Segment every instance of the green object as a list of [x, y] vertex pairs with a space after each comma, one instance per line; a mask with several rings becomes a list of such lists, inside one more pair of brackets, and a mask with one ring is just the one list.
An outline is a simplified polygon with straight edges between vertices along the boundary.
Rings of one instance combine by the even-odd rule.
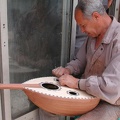
[[80, 117], [81, 116], [75, 116], [74, 119], [76, 119]]
[[120, 120], [120, 118], [119, 118], [116, 120]]

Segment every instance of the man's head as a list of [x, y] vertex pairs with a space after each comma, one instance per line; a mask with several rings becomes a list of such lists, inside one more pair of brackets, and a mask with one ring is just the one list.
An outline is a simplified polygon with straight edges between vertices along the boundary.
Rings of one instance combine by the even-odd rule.
[[96, 37], [101, 33], [103, 26], [104, 28], [103, 24], [103, 21], [104, 17], [106, 14], [105, 8], [104, 7], [101, 1], [99, 0], [79, 0], [78, 5], [76, 7], [75, 14], [75, 18], [77, 23], [81, 28], [82, 32], [84, 32], [90, 36], [92, 37]]

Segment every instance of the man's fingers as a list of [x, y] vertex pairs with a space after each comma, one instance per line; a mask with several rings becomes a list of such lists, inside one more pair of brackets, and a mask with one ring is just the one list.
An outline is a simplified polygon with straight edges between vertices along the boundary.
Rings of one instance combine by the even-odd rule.
[[52, 73], [58, 77], [62, 76], [64, 73], [64, 68], [63, 67], [59, 67], [54, 69], [53, 68]]

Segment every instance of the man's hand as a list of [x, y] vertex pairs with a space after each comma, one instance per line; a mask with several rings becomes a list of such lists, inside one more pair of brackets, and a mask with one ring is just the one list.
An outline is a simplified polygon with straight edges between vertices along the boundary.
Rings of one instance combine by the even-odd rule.
[[78, 79], [74, 77], [71, 75], [66, 74], [64, 75], [59, 78], [57, 79], [59, 79], [59, 83], [63, 86], [67, 86], [71, 88], [75, 88], [73, 89], [77, 88], [78, 90]]
[[52, 70], [52, 74], [56, 76], [56, 77], [60, 77], [65, 74], [70, 74], [70, 70], [66, 68], [61, 67], [57, 67], [59, 68], [56, 68]]

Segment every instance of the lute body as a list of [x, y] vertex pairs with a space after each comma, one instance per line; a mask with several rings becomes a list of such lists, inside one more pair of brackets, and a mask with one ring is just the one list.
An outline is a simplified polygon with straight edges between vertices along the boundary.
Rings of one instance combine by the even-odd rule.
[[32, 79], [27, 81], [22, 84], [0, 84], [0, 89], [19, 89], [23, 90], [28, 97], [34, 104], [43, 109], [51, 113], [56, 114], [67, 116], [71, 116], [83, 114], [95, 108], [98, 104], [100, 100], [100, 99], [97, 98], [86, 93], [86, 92], [75, 89], [67, 88], [69, 87], [60, 86], [58, 81], [56, 77], [42, 77], [40, 78]]

